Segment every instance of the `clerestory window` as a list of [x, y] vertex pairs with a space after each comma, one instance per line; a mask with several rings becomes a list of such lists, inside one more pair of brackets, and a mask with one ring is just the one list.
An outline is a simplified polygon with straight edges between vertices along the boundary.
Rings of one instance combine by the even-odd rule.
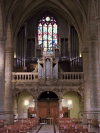
[[47, 53], [53, 52], [53, 46], [54, 48], [57, 44], [57, 25], [56, 21], [53, 17], [47, 16], [43, 17], [42, 16], [42, 20], [41, 18], [38, 25], [38, 45], [43, 48], [43, 52], [49, 52]]

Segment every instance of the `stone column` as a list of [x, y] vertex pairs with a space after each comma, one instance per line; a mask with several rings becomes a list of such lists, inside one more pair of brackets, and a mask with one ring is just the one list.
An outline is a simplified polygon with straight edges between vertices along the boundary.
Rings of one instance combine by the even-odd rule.
[[[35, 111], [37, 111], [38, 114], [38, 108], [37, 105], [38, 100], [36, 99], [34, 100], [35, 106]], [[37, 115], [39, 115], [37, 114], [36, 117], [39, 117]]]
[[13, 101], [12, 99], [13, 103], [13, 113], [15, 116], [14, 117], [15, 119], [18, 118], [18, 91], [16, 95], [15, 85], [13, 83], [13, 87], [12, 90], [13, 88], [12, 94], [13, 92], [13, 99], [12, 97]]
[[[100, 17], [99, 15], [96, 19], [97, 20], [98, 30], [98, 38], [99, 50], [99, 81], [100, 81]], [[100, 82], [99, 83], [98, 91], [99, 95], [98, 99], [99, 103], [98, 108], [100, 112], [100, 83]], [[98, 118], [99, 120], [100, 122], [100, 113], [99, 114]]]
[[89, 81], [89, 52], [88, 54], [89, 50], [88, 52], [88, 47], [84, 47], [82, 50], [82, 55], [83, 53], [82, 57], [83, 55], [83, 65], [84, 79], [85, 83], [84, 81], [84, 100], [83, 98], [84, 102], [84, 108], [82, 121], [84, 125], [87, 125], [87, 111], [90, 110], [90, 96]]
[[13, 102], [12, 99], [13, 101], [12, 90], [12, 83], [11, 82], [12, 78], [13, 64], [14, 57], [13, 52], [13, 48], [12, 47], [8, 47], [7, 49], [6, 47], [6, 51], [5, 56], [6, 56], [5, 61], [5, 111], [6, 119], [8, 122], [8, 124], [13, 124], [14, 117], [13, 112], [13, 107], [12, 104], [13, 106]]
[[6, 38], [4, 37], [0, 37], [0, 119], [5, 119], [4, 105], [5, 89], [5, 42]]
[[[59, 111], [62, 111], [62, 99], [60, 99], [58, 100], [59, 104]], [[62, 117], [60, 113], [59, 114], [59, 118], [61, 118]]]
[[83, 124], [87, 124], [87, 119], [98, 119], [98, 97], [99, 99], [98, 94], [98, 84], [99, 70], [98, 53], [98, 36], [90, 36], [88, 37], [89, 51], [89, 55], [88, 53], [88, 49], [86, 48], [84, 48], [83, 55], [83, 64], [84, 80], [85, 80], [84, 87], [84, 105], [83, 120]]
[[98, 106], [99, 102], [98, 100], [99, 98], [98, 87], [99, 71], [99, 60], [98, 55], [99, 57], [98, 52], [98, 36], [94, 35], [96, 36], [90, 36], [88, 37], [89, 51], [89, 85], [90, 91], [89, 89], [90, 93], [90, 110], [88, 114], [89, 114], [88, 117], [88, 118], [93, 119], [98, 119], [98, 112], [97, 114], [98, 110]]

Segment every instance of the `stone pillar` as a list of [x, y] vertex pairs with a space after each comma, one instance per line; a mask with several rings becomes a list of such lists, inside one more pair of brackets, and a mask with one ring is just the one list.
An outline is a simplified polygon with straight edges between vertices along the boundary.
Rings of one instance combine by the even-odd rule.
[[88, 37], [89, 51], [89, 55], [88, 53], [88, 49], [86, 48], [84, 48], [83, 57], [83, 64], [84, 80], [85, 80], [84, 87], [84, 105], [83, 120], [83, 124], [87, 124], [87, 119], [98, 119], [98, 97], [99, 99], [98, 94], [98, 84], [99, 70], [98, 53], [98, 36], [90, 36]]
[[0, 37], [0, 119], [3, 119], [4, 121], [5, 118], [4, 105], [5, 89], [5, 42], [6, 38], [4, 37]]
[[15, 116], [14, 117], [15, 119], [18, 118], [18, 111], [17, 100], [16, 96], [13, 96], [13, 112]]
[[6, 47], [6, 51], [5, 55], [6, 53], [5, 57], [6, 55], [5, 62], [5, 111], [6, 119], [8, 122], [8, 124], [13, 124], [14, 118], [13, 111], [13, 107], [12, 104], [13, 106], [13, 102], [12, 99], [13, 101], [12, 90], [12, 83], [11, 82], [12, 78], [13, 64], [14, 57], [13, 52], [13, 48], [9, 47], [7, 49]]
[[[62, 99], [60, 99], [58, 100], [59, 104], [59, 112], [61, 111], [62, 111]], [[59, 117], [60, 118], [63, 116], [59, 113]]]
[[[95, 19], [97, 20], [98, 30], [98, 38], [99, 50], [99, 81], [100, 81], [100, 16], [99, 16]], [[98, 109], [100, 112], [100, 82], [99, 82], [98, 93], [99, 95], [98, 100], [99, 102]], [[100, 122], [100, 113], [99, 111], [99, 115], [98, 118]]]
[[83, 98], [84, 102], [84, 108], [82, 122], [84, 125], [87, 125], [87, 111], [90, 110], [90, 96], [89, 81], [89, 52], [88, 54], [89, 50], [88, 52], [88, 47], [84, 47], [82, 50], [82, 55], [83, 53], [82, 57], [83, 55], [83, 65], [84, 79], [85, 83], [84, 81], [84, 100]]
[[90, 93], [90, 109], [88, 117], [91, 119], [98, 119], [98, 112], [97, 114], [98, 110], [98, 106], [99, 102], [98, 100], [99, 98], [98, 87], [99, 71], [99, 60], [98, 55], [99, 57], [98, 52], [98, 36], [94, 35], [96, 36], [90, 36], [88, 37], [89, 49], [89, 85], [90, 91], [89, 89]]
[[[37, 111], [37, 113], [38, 113], [38, 109], [37, 104], [38, 100], [35, 99], [34, 101], [35, 105], [35, 111]], [[36, 113], [36, 117], [38, 117], [38, 114], [37, 114]]]

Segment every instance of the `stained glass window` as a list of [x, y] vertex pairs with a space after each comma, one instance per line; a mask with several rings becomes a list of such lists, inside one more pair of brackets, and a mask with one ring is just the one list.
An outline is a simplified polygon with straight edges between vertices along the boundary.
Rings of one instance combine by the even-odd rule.
[[43, 19], [40, 19], [38, 27], [38, 46], [39, 44], [42, 48], [43, 46], [43, 53], [45, 51], [49, 52], [53, 52], [53, 46], [54, 48], [57, 44], [57, 25], [56, 21], [53, 17], [47, 16], [43, 17], [41, 18]]

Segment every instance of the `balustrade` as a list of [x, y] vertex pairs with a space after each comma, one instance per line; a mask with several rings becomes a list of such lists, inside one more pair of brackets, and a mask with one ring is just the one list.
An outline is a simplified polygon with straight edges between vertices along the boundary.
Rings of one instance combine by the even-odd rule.
[[34, 72], [36, 73], [30, 72], [12, 72], [12, 80], [19, 80], [17, 81], [24, 80], [37, 80], [38, 78], [38, 73]]
[[[30, 81], [28, 80], [32, 81], [30, 80], [34, 81], [35, 79], [35, 81], [39, 79], [38, 73], [34, 72], [36, 73], [30, 72], [12, 72], [12, 80], [20, 81], [24, 80], [22, 81], [26, 80], [24, 81]], [[59, 80], [83, 80], [84, 78], [84, 73], [82, 72], [60, 72], [58, 75]]]
[[84, 78], [84, 73], [82, 72], [60, 72], [58, 77], [60, 78], [58, 79], [69, 80], [83, 80]]

